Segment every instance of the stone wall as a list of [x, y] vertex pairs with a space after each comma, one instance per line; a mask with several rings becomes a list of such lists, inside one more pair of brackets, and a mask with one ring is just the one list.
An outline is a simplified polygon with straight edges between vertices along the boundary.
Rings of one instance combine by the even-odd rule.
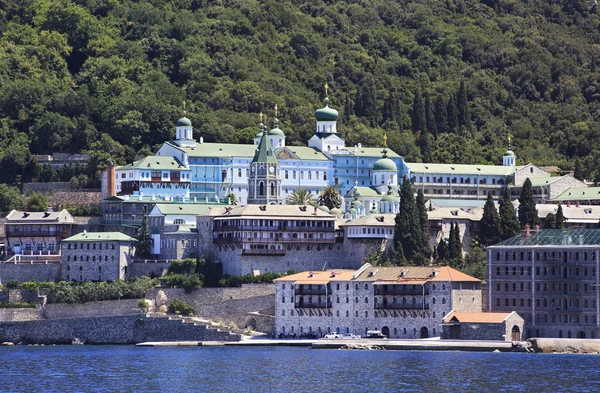
[[97, 191], [90, 191], [73, 190], [69, 191], [52, 191], [49, 202], [52, 204], [85, 205], [99, 205], [101, 200], [101, 192]]
[[0, 322], [5, 321], [20, 321], [37, 320], [42, 318], [39, 307], [35, 308], [22, 308], [14, 309], [4, 308], [0, 308]]
[[146, 275], [150, 275], [156, 277], [164, 276], [167, 272], [169, 267], [169, 263], [162, 261], [147, 260], [147, 262], [142, 261], [138, 261], [131, 263], [128, 267], [127, 278], [134, 277], [140, 277]]
[[600, 353], [600, 340], [594, 339], [568, 339], [546, 338], [533, 338], [529, 340], [532, 344], [532, 346], [536, 352], [542, 352], [546, 353], [561, 352], [592, 353]]
[[61, 271], [61, 265], [58, 263], [51, 263], [45, 264], [41, 263], [31, 264], [16, 264], [2, 263], [0, 266], [0, 276], [3, 283], [5, 283], [11, 280], [17, 280], [18, 282], [33, 281], [51, 281], [53, 282], [60, 279]]
[[131, 344], [149, 341], [237, 341], [240, 337], [227, 332], [186, 321], [179, 318], [155, 317], [149, 317], [145, 315], [129, 315], [127, 316], [109, 316], [82, 318], [56, 319], [0, 323], [0, 342], [8, 341], [13, 343], [70, 344], [76, 339], [89, 344]]
[[58, 191], [71, 191], [73, 190], [70, 186], [69, 182], [32, 182], [28, 183], [23, 183], [23, 193], [25, 194], [33, 192], [46, 193], [52, 193]]
[[104, 301], [98, 301], [79, 304], [50, 303], [45, 306], [44, 313], [44, 317], [51, 319], [78, 318], [87, 317], [107, 316], [130, 315], [134, 314], [139, 315], [141, 312], [137, 304], [139, 299], [120, 299], [122, 300]]

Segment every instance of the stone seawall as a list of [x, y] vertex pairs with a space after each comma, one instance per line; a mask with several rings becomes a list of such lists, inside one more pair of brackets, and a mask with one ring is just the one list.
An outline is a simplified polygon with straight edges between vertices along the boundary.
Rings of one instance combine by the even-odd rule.
[[26, 308], [10, 309], [6, 308], [0, 309], [0, 321], [23, 321], [43, 319], [40, 313], [39, 307], [35, 308]]
[[240, 337], [226, 332], [189, 322], [185, 322], [178, 318], [174, 319], [163, 317], [149, 317], [145, 315], [130, 315], [128, 316], [117, 316], [63, 319], [14, 322], [6, 322], [0, 323], [0, 341], [29, 344], [70, 344], [76, 339], [88, 344], [132, 344], [149, 341], [238, 341]]
[[532, 338], [528, 340], [532, 343], [533, 349], [537, 352], [551, 353], [555, 352], [572, 353], [600, 353], [600, 340], [594, 339], [570, 339], [548, 338]]
[[78, 318], [102, 316], [139, 315], [141, 312], [137, 304], [139, 299], [121, 299], [123, 300], [102, 301], [98, 301], [79, 304], [74, 304], [52, 303], [46, 305], [44, 312], [45, 317], [51, 319]]

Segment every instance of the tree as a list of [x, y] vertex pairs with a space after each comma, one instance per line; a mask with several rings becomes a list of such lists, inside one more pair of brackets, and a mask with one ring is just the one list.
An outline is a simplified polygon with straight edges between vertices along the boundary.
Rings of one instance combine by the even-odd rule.
[[377, 107], [374, 89], [373, 86], [373, 82], [371, 78], [367, 78], [362, 81], [357, 90], [356, 94], [356, 98], [354, 106], [354, 111], [357, 116], [365, 117], [368, 119], [371, 126], [377, 126]]
[[453, 94], [451, 94], [448, 101], [447, 108], [448, 128], [448, 132], [454, 133], [458, 133], [459, 125], [459, 117], [458, 110], [456, 104], [456, 96]]
[[48, 198], [44, 195], [35, 191], [27, 200], [26, 207], [27, 211], [38, 212], [43, 212], [47, 211], [48, 207]]
[[447, 259], [446, 258], [448, 251], [448, 242], [447, 242], [443, 239], [441, 239], [436, 249], [436, 250], [438, 261], [443, 262]]
[[499, 213], [501, 228], [501, 240], [504, 240], [514, 236], [520, 233], [520, 225], [516, 215], [515, 210], [510, 197], [510, 192], [508, 188], [505, 188], [502, 197], [499, 202]]
[[226, 196], [225, 194], [225, 198], [229, 200], [229, 204], [232, 205], [237, 205], [238, 203], [236, 195], [232, 192], [229, 192]]
[[293, 190], [291, 194], [286, 198], [286, 203], [290, 205], [308, 205], [315, 206], [315, 201], [313, 196], [309, 190], [303, 188], [299, 188]]
[[342, 199], [339, 193], [334, 186], [326, 186], [322, 191], [318, 198], [317, 197], [317, 202], [319, 206], [326, 206], [330, 210], [336, 208], [340, 208], [342, 201]]
[[4, 184], [0, 184], [0, 212], [4, 212], [13, 210], [17, 210], [22, 208], [24, 204], [24, 200], [18, 188], [8, 186]]
[[431, 252], [429, 248], [430, 237], [429, 232], [429, 225], [428, 210], [426, 206], [426, 203], [423, 192], [420, 188], [417, 193], [416, 203], [418, 211], [419, 218], [419, 222], [422, 235], [422, 252], [428, 259], [431, 255]]
[[426, 109], [424, 101], [421, 94], [421, 89], [417, 88], [414, 93], [413, 101], [412, 116], [412, 128], [414, 132], [426, 133], [427, 129]]
[[565, 218], [563, 212], [562, 205], [559, 205], [555, 217], [555, 223], [554, 227], [557, 229], [564, 229], [565, 227]]
[[528, 225], [532, 228], [539, 224], [539, 220], [535, 202], [533, 196], [532, 185], [531, 181], [528, 177], [523, 184], [519, 201], [518, 217], [521, 227]]
[[481, 247], [477, 246], [470, 251], [465, 258], [464, 264], [459, 269], [464, 273], [481, 280], [485, 280], [486, 276], [486, 253]]
[[461, 132], [465, 131], [469, 131], [471, 127], [471, 123], [469, 111], [467, 91], [465, 85], [464, 80], [461, 81], [457, 96], [458, 102], [457, 101], [458, 111], [458, 121]]
[[429, 134], [434, 137], [437, 135], [437, 125], [434, 113], [434, 106], [429, 93], [427, 91], [424, 93], [425, 103], [425, 108], [426, 128]]
[[404, 253], [401, 242], [397, 242], [395, 243], [394, 252], [394, 262], [396, 266], [409, 266], [410, 264], [406, 259], [404, 255]]
[[460, 237], [460, 232], [459, 228], [458, 223], [451, 222], [450, 227], [449, 239], [447, 257], [448, 255], [448, 264], [452, 267], [459, 267], [462, 263], [462, 245]]
[[364, 263], [368, 263], [372, 265], [373, 266], [392, 266], [391, 262], [381, 249], [376, 249], [378, 250], [372, 250], [368, 253], [363, 262]]
[[423, 241], [421, 224], [419, 218], [419, 213], [410, 182], [406, 176], [404, 176], [402, 185], [400, 191], [400, 202], [399, 211], [396, 215], [395, 220], [394, 244], [401, 244], [404, 256], [409, 263], [413, 263], [417, 265], [423, 265], [427, 264], [429, 256], [424, 253]]
[[490, 192], [488, 192], [487, 200], [484, 206], [482, 218], [480, 222], [480, 226], [479, 237], [480, 243], [486, 246], [496, 244], [501, 240], [502, 228], [499, 214], [495, 206], [494, 201]]
[[449, 122], [448, 118], [447, 105], [444, 100], [443, 95], [439, 94], [435, 102], [435, 118], [437, 134], [442, 133], [447, 133], [449, 130]]
[[138, 242], [136, 250], [136, 257], [141, 258], [147, 257], [151, 255], [151, 241], [148, 230], [147, 225], [146, 215], [144, 214], [142, 219], [142, 223], [139, 229], [138, 237]]

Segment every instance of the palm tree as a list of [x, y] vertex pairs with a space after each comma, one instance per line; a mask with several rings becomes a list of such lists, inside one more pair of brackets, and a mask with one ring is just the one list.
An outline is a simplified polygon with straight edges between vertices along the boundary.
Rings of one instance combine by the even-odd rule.
[[236, 195], [232, 192], [231, 192], [226, 195], [225, 196], [226, 199], [230, 199], [229, 200], [230, 205], [237, 205], [237, 199]]
[[297, 189], [293, 190], [291, 194], [286, 198], [286, 203], [290, 205], [316, 205], [312, 194], [307, 189], [301, 188]]
[[336, 208], [340, 208], [342, 201], [341, 197], [337, 190], [336, 190], [335, 186], [326, 186], [322, 191], [317, 200], [319, 206], [326, 206], [330, 210]]

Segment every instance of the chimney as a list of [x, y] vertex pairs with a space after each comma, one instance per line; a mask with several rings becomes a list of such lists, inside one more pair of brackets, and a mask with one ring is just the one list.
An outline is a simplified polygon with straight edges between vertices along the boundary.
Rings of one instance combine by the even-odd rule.
[[576, 201], [576, 207], [580, 207], [580, 202], [578, 201]]
[[530, 225], [528, 224], [526, 224], [524, 228], [525, 237], [529, 237], [530, 235]]
[[540, 227], [537, 223], [534, 227], [534, 229], [536, 232], [540, 230]]
[[570, 207], [571, 205], [570, 201], [567, 201], [567, 207]]
[[315, 215], [316, 217], [317, 213], [317, 208], [318, 207], [314, 206], [314, 211], [313, 215]]
[[116, 196], [116, 177], [115, 166], [110, 162], [107, 169], [108, 171], [108, 196], [111, 197]]

